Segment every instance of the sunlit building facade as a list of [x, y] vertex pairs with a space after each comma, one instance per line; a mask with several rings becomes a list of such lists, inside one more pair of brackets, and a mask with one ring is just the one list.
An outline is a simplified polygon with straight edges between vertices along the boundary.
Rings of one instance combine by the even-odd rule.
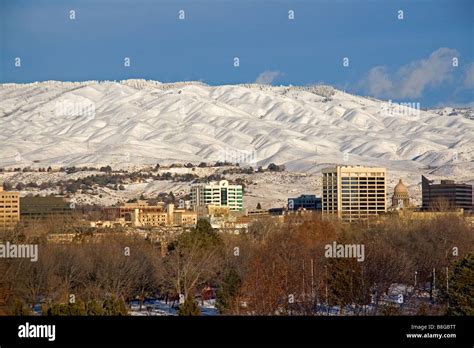
[[14, 228], [20, 220], [20, 201], [19, 192], [11, 191], [4, 191], [2, 186], [0, 186], [0, 230], [4, 230]]
[[205, 206], [210, 205], [225, 207], [229, 207], [230, 211], [238, 211], [243, 210], [243, 190], [241, 185], [230, 185], [227, 180], [220, 180], [222, 181], [203, 184], [196, 184], [191, 187], [191, 203], [194, 209]]
[[322, 170], [323, 191], [322, 200], [322, 213], [326, 215], [334, 215], [345, 221], [353, 221], [363, 219], [367, 219], [372, 216], [376, 216], [387, 211], [386, 193], [386, 169], [378, 167], [346, 166], [334, 166]]

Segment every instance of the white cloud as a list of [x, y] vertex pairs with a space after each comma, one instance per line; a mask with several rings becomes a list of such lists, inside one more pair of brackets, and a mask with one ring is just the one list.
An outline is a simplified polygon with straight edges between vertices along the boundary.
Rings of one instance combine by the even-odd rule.
[[385, 67], [381, 66], [377, 66], [369, 71], [368, 75], [365, 82], [367, 89], [370, 95], [380, 96], [390, 92], [393, 88], [393, 84], [387, 72]]
[[428, 58], [415, 61], [401, 67], [391, 76], [386, 67], [382, 66], [378, 66], [371, 69], [366, 77], [361, 82], [362, 87], [370, 94], [378, 97], [401, 98], [420, 98], [426, 88], [440, 85], [440, 84], [451, 80], [454, 69], [452, 62], [453, 57], [459, 57], [459, 53], [455, 49], [445, 48], [440, 48], [430, 54]]
[[474, 62], [473, 62], [469, 64], [468, 64], [465, 70], [464, 74], [463, 83], [463, 87], [470, 89], [470, 88], [474, 88]]
[[280, 71], [264, 71], [259, 75], [255, 81], [255, 83], [260, 84], [272, 84], [275, 78], [276, 78], [283, 75]]

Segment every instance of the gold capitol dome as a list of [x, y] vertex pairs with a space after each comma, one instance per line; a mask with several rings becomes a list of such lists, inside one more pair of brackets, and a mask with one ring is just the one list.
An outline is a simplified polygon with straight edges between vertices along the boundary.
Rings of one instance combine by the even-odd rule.
[[394, 189], [394, 193], [392, 199], [392, 206], [397, 207], [408, 207], [409, 205], [409, 194], [408, 190], [406, 186], [402, 181], [402, 179], [399, 179], [399, 181], [397, 185], [396, 185]]
[[408, 197], [409, 195], [408, 190], [406, 186], [402, 181], [402, 179], [399, 179], [399, 181], [397, 185], [395, 186], [394, 191], [394, 195], [398, 195], [401, 196], [405, 195]]

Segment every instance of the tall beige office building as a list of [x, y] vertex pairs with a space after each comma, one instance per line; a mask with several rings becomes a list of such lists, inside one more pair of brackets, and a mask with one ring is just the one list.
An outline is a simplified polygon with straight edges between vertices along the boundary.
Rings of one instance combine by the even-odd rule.
[[19, 222], [20, 218], [20, 203], [19, 192], [8, 191], [4, 191], [2, 186], [0, 186], [0, 230], [3, 230], [13, 228]]
[[334, 166], [322, 170], [323, 189], [322, 202], [322, 213], [327, 215], [330, 214], [335, 214], [344, 221], [352, 221], [367, 218], [387, 211], [386, 200], [386, 168], [354, 166]]

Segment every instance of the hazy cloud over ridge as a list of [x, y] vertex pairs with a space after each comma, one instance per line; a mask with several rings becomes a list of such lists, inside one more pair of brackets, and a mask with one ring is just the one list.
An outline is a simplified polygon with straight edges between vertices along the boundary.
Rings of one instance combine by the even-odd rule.
[[264, 71], [259, 75], [255, 81], [255, 83], [260, 84], [272, 84], [275, 78], [276, 78], [283, 75], [280, 71]]
[[464, 73], [463, 83], [463, 87], [466, 88], [471, 89], [469, 88], [474, 88], [474, 62], [468, 64]]
[[452, 79], [452, 74], [455, 68], [452, 63], [454, 57], [460, 58], [458, 50], [447, 48], [440, 48], [435, 51], [427, 58], [414, 61], [399, 68], [395, 73], [391, 74], [386, 66], [377, 66], [371, 69], [361, 83], [362, 88], [369, 94], [377, 97], [400, 98], [420, 98], [426, 88], [437, 86]]

